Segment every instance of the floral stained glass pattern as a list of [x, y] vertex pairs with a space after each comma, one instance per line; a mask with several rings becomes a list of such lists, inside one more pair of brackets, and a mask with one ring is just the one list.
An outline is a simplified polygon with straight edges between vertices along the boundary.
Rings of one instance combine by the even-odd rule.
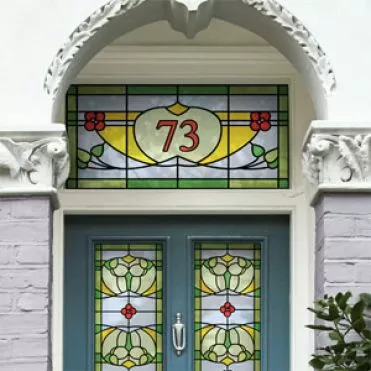
[[95, 250], [95, 371], [125, 371], [134, 368], [140, 371], [163, 371], [162, 356], [162, 321], [162, 246], [157, 244], [131, 244], [119, 245], [97, 244]]
[[66, 116], [72, 164], [67, 188], [213, 188], [225, 189], [258, 188], [289, 188], [288, 132], [289, 124], [288, 85], [138, 85], [72, 85], [66, 97]]
[[218, 243], [197, 243], [195, 247], [195, 364], [194, 371], [261, 371], [261, 348], [260, 325], [261, 321], [260, 268], [260, 244], [254, 243]]

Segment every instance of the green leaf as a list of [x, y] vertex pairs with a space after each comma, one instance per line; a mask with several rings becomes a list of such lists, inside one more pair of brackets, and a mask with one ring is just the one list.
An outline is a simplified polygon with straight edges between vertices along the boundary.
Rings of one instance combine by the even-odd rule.
[[78, 149], [77, 154], [78, 160], [82, 162], [88, 164], [91, 159], [91, 154], [85, 150], [81, 149]]
[[251, 145], [251, 150], [253, 155], [258, 158], [259, 157], [265, 154], [265, 150], [264, 147], [260, 146], [261, 145], [257, 145], [253, 143]]
[[351, 314], [351, 318], [352, 322], [355, 322], [361, 318], [364, 310], [365, 308], [365, 303], [362, 301], [358, 301], [353, 307], [350, 314]]
[[327, 326], [321, 325], [307, 325], [306, 327], [310, 329], [322, 331], [331, 331], [335, 330], [335, 328]]
[[362, 330], [364, 331], [362, 332], [365, 337], [369, 340], [371, 340], [371, 330], [365, 329], [366, 330]]
[[314, 369], [318, 370], [322, 370], [325, 365], [325, 363], [321, 360], [318, 358], [313, 358], [309, 363]]
[[349, 291], [344, 294], [340, 293], [337, 294], [335, 298], [336, 302], [341, 310], [345, 310], [347, 303], [349, 299], [352, 295]]
[[329, 309], [329, 320], [333, 321], [334, 320], [338, 319], [340, 315], [338, 308], [335, 304], [330, 304]]
[[272, 163], [276, 161], [278, 157], [278, 149], [276, 148], [269, 151], [265, 154], [265, 159], [268, 163]]
[[79, 169], [86, 169], [88, 166], [88, 164], [79, 160], [78, 160], [77, 164]]
[[268, 162], [267, 164], [269, 168], [274, 169], [278, 167], [278, 160], [273, 161], [275, 162], [270, 162], [270, 163]]
[[329, 333], [329, 337], [331, 340], [338, 341], [342, 341], [343, 339], [341, 335], [336, 331], [333, 331]]
[[361, 317], [352, 323], [353, 327], [356, 332], [361, 333], [364, 329], [365, 331], [366, 325], [365, 320]]
[[102, 156], [104, 152], [104, 143], [100, 144], [99, 144], [91, 148], [91, 154], [92, 154], [96, 157], [98, 158]]
[[360, 295], [360, 299], [365, 303], [366, 307], [370, 307], [371, 305], [371, 294], [367, 293], [363, 293], [361, 294]]

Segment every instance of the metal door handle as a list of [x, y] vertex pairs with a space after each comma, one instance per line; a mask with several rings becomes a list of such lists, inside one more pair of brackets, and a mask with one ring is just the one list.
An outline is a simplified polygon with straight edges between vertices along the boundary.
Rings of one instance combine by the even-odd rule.
[[176, 316], [176, 320], [174, 324], [172, 326], [172, 333], [173, 345], [176, 352], [179, 357], [186, 346], [186, 333], [185, 326], [182, 322], [182, 317], [181, 313], [177, 313]]

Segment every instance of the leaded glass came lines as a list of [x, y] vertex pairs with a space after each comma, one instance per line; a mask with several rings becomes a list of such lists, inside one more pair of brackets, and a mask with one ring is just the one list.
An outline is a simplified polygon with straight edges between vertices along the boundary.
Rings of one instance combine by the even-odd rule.
[[162, 246], [157, 244], [142, 245], [138, 244], [111, 245], [105, 244], [96, 244], [95, 250], [95, 371], [129, 370], [134, 367], [139, 370], [148, 371], [163, 371], [162, 357], [162, 336], [163, 332], [162, 325]]
[[221, 243], [197, 243], [195, 247], [195, 288], [194, 295], [195, 317], [195, 354], [194, 358], [195, 366], [194, 371], [261, 371], [261, 347], [260, 324], [261, 320], [260, 267], [260, 245], [255, 243]]
[[67, 188], [112, 188], [117, 189], [134, 188], [138, 189], [159, 188], [239, 189], [244, 188], [289, 188], [289, 157], [288, 148], [289, 126], [288, 85], [282, 85], [113, 85], [72, 85], [66, 95], [66, 116], [71, 158], [71, 170]]

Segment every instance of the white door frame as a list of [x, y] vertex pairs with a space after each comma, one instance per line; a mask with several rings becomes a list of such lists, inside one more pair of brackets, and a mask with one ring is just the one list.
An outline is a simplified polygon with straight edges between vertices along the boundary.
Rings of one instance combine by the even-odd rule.
[[[156, 57], [156, 53], [148, 53], [145, 63], [160, 63], [164, 63], [163, 75], [141, 77], [139, 71], [143, 70], [143, 57], [130, 54], [130, 62], [125, 61], [125, 75], [117, 69], [116, 76], [104, 74], [111, 59], [106, 57], [102, 63], [99, 55], [87, 69], [88, 73], [84, 75], [84, 69], [76, 82], [81, 83], [142, 83], [196, 83], [200, 84], [235, 83], [288, 83], [290, 87], [290, 165], [291, 189], [287, 190], [66, 190], [59, 192], [61, 208], [54, 213], [53, 230], [53, 271], [52, 348], [53, 371], [63, 371], [63, 329], [64, 215], [153, 215], [176, 214], [180, 215], [213, 214], [231, 215], [236, 214], [281, 214], [290, 215], [290, 345], [291, 371], [309, 370], [308, 361], [313, 350], [313, 334], [304, 327], [313, 320], [306, 308], [311, 305], [314, 293], [314, 218], [305, 189], [301, 168], [301, 144], [308, 125], [313, 116], [313, 109], [307, 94], [295, 71], [277, 52], [261, 53], [259, 62], [259, 52], [241, 51], [209, 51], [204, 46], [202, 58], [197, 52], [193, 52], [193, 60], [195, 64], [200, 63], [209, 73], [202, 73], [202, 68], [197, 68], [193, 74], [184, 63], [190, 63], [192, 52], [187, 53], [187, 61], [181, 60], [174, 64], [178, 53], [171, 48], [171, 59], [164, 57], [162, 50], [161, 62]], [[223, 61], [216, 66], [214, 62], [212, 75], [206, 61]], [[113, 59], [115, 64], [122, 54], [117, 50]]]

